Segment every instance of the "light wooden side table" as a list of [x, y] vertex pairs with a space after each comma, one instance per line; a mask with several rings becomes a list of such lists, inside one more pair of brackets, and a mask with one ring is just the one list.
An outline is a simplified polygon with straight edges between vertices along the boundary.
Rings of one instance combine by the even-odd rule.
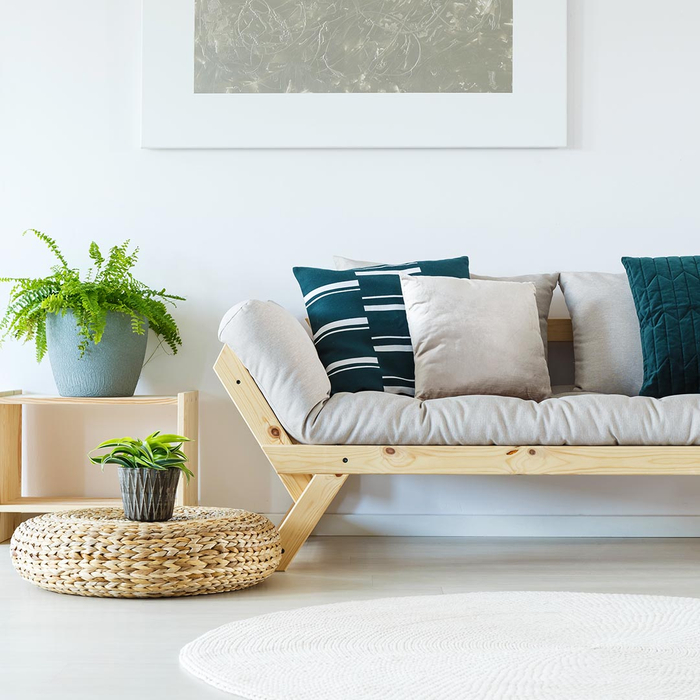
[[184, 443], [183, 448], [189, 459], [188, 465], [196, 475], [188, 482], [181, 478], [177, 496], [177, 505], [197, 505], [199, 477], [198, 462], [198, 391], [188, 391], [169, 396], [154, 396], [138, 395], [130, 397], [67, 397], [24, 394], [20, 391], [0, 392], [0, 542], [9, 540], [23, 513], [45, 513], [63, 510], [106, 506], [121, 507], [121, 499], [100, 499], [80, 497], [22, 497], [21, 492], [22, 452], [22, 411], [24, 405], [87, 405], [91, 406], [128, 405], [139, 406], [172, 405], [177, 407], [177, 433], [192, 438], [193, 442]]

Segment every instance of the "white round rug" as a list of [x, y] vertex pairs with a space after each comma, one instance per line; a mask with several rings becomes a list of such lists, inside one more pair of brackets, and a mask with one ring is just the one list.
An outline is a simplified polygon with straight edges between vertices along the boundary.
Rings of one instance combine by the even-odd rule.
[[271, 614], [228, 624], [200, 637], [183, 648], [179, 659], [186, 670], [217, 688], [253, 700], [671, 700], [700, 699], [700, 600], [657, 596], [542, 592], [498, 592], [395, 598], [312, 607]]

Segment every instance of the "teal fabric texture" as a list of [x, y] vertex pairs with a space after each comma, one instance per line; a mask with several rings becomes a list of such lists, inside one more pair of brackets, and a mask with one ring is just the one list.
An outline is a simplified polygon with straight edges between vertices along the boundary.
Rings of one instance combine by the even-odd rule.
[[623, 257], [622, 261], [627, 273], [639, 320], [644, 366], [644, 381], [639, 395], [659, 398], [671, 395], [700, 393], [700, 255], [662, 258], [639, 258]]
[[332, 392], [380, 391], [413, 396], [415, 383], [413, 351], [401, 288], [400, 275], [420, 275], [462, 278], [469, 278], [469, 261], [467, 256], [444, 260], [411, 262], [398, 265], [384, 265], [341, 271], [296, 266], [293, 271], [302, 291], [316, 349], [330, 379]]

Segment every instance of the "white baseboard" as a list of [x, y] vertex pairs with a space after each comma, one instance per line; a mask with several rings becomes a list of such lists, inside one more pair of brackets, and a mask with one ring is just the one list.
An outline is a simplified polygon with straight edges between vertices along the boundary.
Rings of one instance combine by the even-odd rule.
[[[700, 516], [653, 516], [515, 515], [511, 516], [491, 515], [421, 515], [325, 514], [313, 534], [324, 536], [416, 536], [525, 537], [608, 538], [629, 537], [700, 537]], [[277, 525], [283, 518], [283, 514], [266, 514]]]

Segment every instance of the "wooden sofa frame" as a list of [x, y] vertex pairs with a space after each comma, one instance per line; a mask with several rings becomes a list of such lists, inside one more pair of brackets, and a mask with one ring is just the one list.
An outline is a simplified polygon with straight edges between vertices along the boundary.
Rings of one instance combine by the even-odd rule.
[[[700, 475], [700, 446], [543, 446], [539, 445], [487, 446], [355, 445], [314, 445], [300, 444], [287, 434], [249, 372], [229, 346], [224, 346], [214, 366], [220, 380], [293, 500], [293, 504], [279, 527], [283, 549], [279, 571], [285, 571], [350, 474], [561, 475]], [[549, 342], [572, 341], [571, 321], [561, 319], [549, 319]]]

